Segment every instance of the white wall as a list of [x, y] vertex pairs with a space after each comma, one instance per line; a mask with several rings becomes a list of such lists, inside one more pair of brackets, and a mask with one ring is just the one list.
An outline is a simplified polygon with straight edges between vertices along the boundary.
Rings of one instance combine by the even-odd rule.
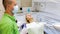
[[60, 21], [60, 0], [34, 0], [35, 2], [39, 2], [40, 1], [43, 5], [43, 7], [41, 8], [43, 12], [47, 12], [49, 14], [44, 15], [46, 16], [53, 17], [51, 18], [59, 19]]
[[45, 10], [43, 11], [48, 12], [54, 14], [56, 15], [54, 16], [50, 16], [57, 19], [60, 19], [60, 3], [59, 3], [47, 2], [46, 5]]
[[[40, 9], [41, 10], [42, 8], [42, 12], [41, 12], [38, 14], [36, 14], [34, 13], [35, 18], [39, 19], [40, 17], [44, 19], [42, 20], [47, 19], [48, 19], [48, 16], [50, 21], [51, 19], [49, 18], [51, 18], [55, 19], [60, 20], [60, 1], [58, 0], [33, 0], [33, 2], [41, 2], [42, 6]], [[26, 7], [25, 6], [24, 11], [28, 11], [26, 9], [28, 8]], [[34, 8], [35, 7], [31, 8], [34, 9]], [[39, 18], [36, 17], [39, 16]], [[42, 16], [41, 17], [41, 15], [42, 15]]]
[[4, 8], [2, 2], [2, 0], [0, 0], [0, 20], [1, 18], [2, 17], [4, 12]]

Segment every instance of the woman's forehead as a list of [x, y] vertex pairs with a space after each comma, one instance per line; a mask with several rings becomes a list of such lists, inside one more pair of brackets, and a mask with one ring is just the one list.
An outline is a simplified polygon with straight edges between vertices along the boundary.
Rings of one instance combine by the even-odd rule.
[[29, 15], [31, 18], [31, 15], [29, 14], [25, 15], [28, 17]]

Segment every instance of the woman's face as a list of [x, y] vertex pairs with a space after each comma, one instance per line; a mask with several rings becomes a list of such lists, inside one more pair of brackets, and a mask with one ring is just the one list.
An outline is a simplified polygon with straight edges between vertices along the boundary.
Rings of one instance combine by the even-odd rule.
[[27, 19], [28, 20], [29, 20], [33, 17], [29, 14], [28, 13], [26, 17]]

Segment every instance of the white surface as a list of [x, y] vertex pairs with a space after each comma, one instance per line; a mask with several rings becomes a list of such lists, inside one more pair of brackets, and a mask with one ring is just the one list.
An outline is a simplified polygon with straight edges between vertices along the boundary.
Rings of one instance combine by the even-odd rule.
[[45, 25], [41, 22], [42, 23], [31, 22], [33, 23], [27, 24], [28, 34], [45, 34], [43, 32], [44, 26]]
[[0, 0], [0, 19], [1, 19], [4, 13], [4, 8], [2, 2], [2, 0]]
[[59, 32], [60, 30], [60, 23], [56, 23], [52, 25], [55, 27]]
[[38, 23], [34, 22], [33, 22], [29, 24], [26, 24], [26, 28], [23, 28], [20, 32], [20, 34], [27, 34], [25, 33], [32, 34], [44, 34], [43, 31], [44, 33], [43, 29], [44, 31], [44, 26], [43, 22]]

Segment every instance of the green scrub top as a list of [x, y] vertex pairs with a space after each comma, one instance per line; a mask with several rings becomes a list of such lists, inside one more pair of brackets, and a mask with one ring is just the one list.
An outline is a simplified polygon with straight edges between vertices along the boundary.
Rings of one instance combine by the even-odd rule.
[[18, 28], [16, 22], [15, 17], [14, 16], [10, 16], [10, 15], [5, 13], [0, 22], [0, 34], [19, 34]]

